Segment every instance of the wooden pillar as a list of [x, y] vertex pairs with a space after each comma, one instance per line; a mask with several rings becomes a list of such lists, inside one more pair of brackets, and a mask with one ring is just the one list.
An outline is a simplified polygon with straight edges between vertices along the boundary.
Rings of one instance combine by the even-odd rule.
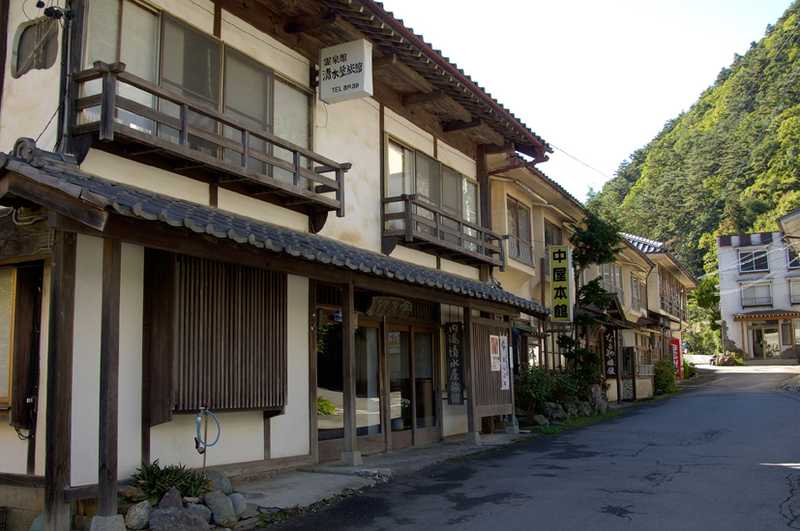
[[112, 516], [117, 514], [118, 424], [119, 340], [120, 312], [121, 242], [117, 239], [104, 239], [103, 255], [102, 304], [100, 358], [99, 441], [98, 486], [99, 487], [98, 516]]
[[70, 481], [72, 373], [76, 247], [77, 234], [55, 231], [51, 274], [47, 366], [45, 469], [44, 527], [49, 531], [69, 531], [71, 527], [69, 506], [64, 499], [64, 492]]
[[473, 328], [472, 319], [472, 312], [470, 307], [466, 306], [463, 309], [463, 351], [465, 367], [466, 384], [468, 393], [467, 407], [468, 429], [466, 436], [466, 441], [476, 444], [480, 444], [480, 419], [477, 414], [475, 369], [472, 332]]
[[[478, 182], [480, 225], [485, 228], [492, 229], [492, 195], [491, 186], [488, 171], [485, 145], [479, 144], [476, 149], [476, 174]], [[492, 275], [492, 267], [488, 265], [481, 265], [479, 269], [479, 277], [481, 281], [488, 281]], [[505, 244], [501, 240], [501, 246]]]
[[342, 461], [349, 465], [358, 465], [362, 463], [361, 454], [357, 449], [356, 401], [355, 376], [355, 325], [354, 288], [351, 281], [342, 286], [342, 325], [343, 347], [342, 353], [343, 367], [343, 398], [344, 420], [344, 444], [342, 456]]

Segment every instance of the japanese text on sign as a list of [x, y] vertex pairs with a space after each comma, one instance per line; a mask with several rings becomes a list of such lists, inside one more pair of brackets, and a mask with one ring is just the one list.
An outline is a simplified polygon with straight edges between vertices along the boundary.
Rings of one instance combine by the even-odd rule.
[[551, 320], [557, 322], [571, 322], [573, 318], [574, 290], [574, 283], [572, 271], [572, 260], [571, 249], [566, 246], [549, 246], [548, 250], [550, 266], [550, 280], [552, 305]]
[[372, 68], [372, 44], [368, 41], [362, 39], [337, 45], [322, 49], [320, 53], [320, 98], [325, 102], [330, 104], [347, 100], [371, 96], [373, 91]]

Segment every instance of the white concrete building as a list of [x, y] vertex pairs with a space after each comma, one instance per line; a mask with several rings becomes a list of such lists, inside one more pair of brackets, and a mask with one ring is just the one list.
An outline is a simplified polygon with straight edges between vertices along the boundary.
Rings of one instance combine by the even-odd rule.
[[800, 342], [800, 260], [795, 250], [788, 245], [783, 232], [763, 232], [718, 237], [720, 311], [723, 324], [723, 339], [726, 349], [739, 349], [748, 359], [784, 356], [795, 356]]

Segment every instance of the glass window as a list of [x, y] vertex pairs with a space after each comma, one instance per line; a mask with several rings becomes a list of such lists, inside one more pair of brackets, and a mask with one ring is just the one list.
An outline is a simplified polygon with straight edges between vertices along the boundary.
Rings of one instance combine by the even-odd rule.
[[[478, 184], [466, 178], [462, 179], [463, 207], [463, 219], [473, 224], [477, 225], [479, 222], [478, 197]], [[477, 238], [478, 234], [477, 230], [465, 226], [464, 233], [473, 238]], [[477, 244], [473, 242], [466, 242], [465, 247], [472, 251], [477, 251]]]
[[429, 332], [415, 332], [414, 337], [416, 412], [416, 419], [417, 427], [435, 427], [437, 422], [434, 377], [434, 363], [433, 334]]
[[792, 334], [792, 325], [790, 321], [785, 321], [781, 323], [781, 345], [789, 347], [793, 345]]
[[358, 327], [355, 335], [356, 379], [356, 412], [357, 432], [358, 436], [380, 434], [382, 430], [381, 423], [381, 410], [379, 350], [379, 329], [371, 327]]
[[800, 279], [793, 279], [789, 281], [790, 285], [790, 304], [800, 304]]
[[743, 285], [741, 289], [742, 302], [742, 306], [768, 306], [772, 304], [771, 287], [769, 283]]
[[412, 428], [412, 389], [409, 336], [409, 332], [391, 331], [387, 334], [387, 345], [386, 349], [390, 373], [390, 397], [391, 427], [392, 431], [404, 431]]
[[[797, 250], [792, 244], [787, 245], [788, 261], [788, 267], [791, 269], [800, 268], [800, 255]], [[800, 243], [796, 243], [793, 245], [800, 245]]]
[[[135, 2], [127, 1], [123, 3], [123, 29], [120, 45], [120, 60], [126, 64], [126, 71], [154, 84], [158, 83], [158, 55], [160, 32], [159, 15]], [[150, 108], [154, 108], [156, 104], [154, 95], [120, 82], [118, 89], [120, 95]], [[118, 112], [118, 120], [136, 129], [149, 134], [154, 132], [154, 124], [152, 120], [136, 115], [121, 108]], [[109, 23], [108, 19], [102, 19], [98, 26], [106, 25], [114, 27], [114, 22]], [[108, 5], [101, 9], [100, 17], [106, 15], [101, 11], [111, 9]], [[99, 2], [92, 2], [92, 11]], [[115, 2], [104, 2], [103, 4], [118, 4]], [[104, 39], [101, 46], [108, 46]]]
[[796, 346], [800, 346], [800, 319], [795, 319], [794, 321], [793, 319], [794, 333], [794, 341]]
[[10, 401], [11, 379], [13, 352], [14, 309], [15, 301], [16, 273], [15, 268], [0, 269], [0, 405], [8, 405]]
[[[413, 181], [415, 160], [414, 152], [390, 140], [387, 147], [387, 168], [386, 197], [398, 197], [404, 194], [413, 194]], [[405, 224], [403, 219], [386, 220], [384, 230], [405, 230]], [[398, 201], [385, 204], [385, 213], [402, 213], [404, 208], [403, 203]]]
[[545, 245], [563, 245], [563, 233], [561, 228], [545, 220]]
[[457, 245], [462, 245], [462, 240], [459, 225], [459, 220], [463, 219], [462, 214], [463, 203], [462, 180], [461, 174], [447, 167], [442, 167], [442, 210], [452, 217], [441, 216], [441, 223], [447, 230], [443, 232], [443, 239]]
[[743, 272], [769, 271], [768, 256], [766, 250], [755, 250], [749, 251], [739, 250], [739, 257], [740, 271]]
[[508, 215], [509, 237], [509, 255], [513, 258], [527, 264], [532, 264], [531, 222], [530, 209], [523, 205], [514, 198], [508, 197], [507, 203]]
[[416, 192], [418, 196], [435, 205], [440, 205], [440, 165], [432, 158], [418, 152], [416, 154]]
[[56, 20], [44, 17], [29, 21], [23, 22], [17, 31], [15, 42], [12, 75], [17, 78], [22, 76], [32, 69], [47, 69], [54, 65], [58, 52], [58, 31], [59, 25]]
[[317, 413], [318, 435], [319, 440], [343, 438], [344, 418], [343, 400], [342, 329], [342, 322], [341, 310], [319, 309], [317, 315]]
[[[276, 79], [274, 85], [274, 135], [304, 148], [309, 148], [309, 98], [306, 93], [285, 82]], [[279, 168], [273, 168], [273, 174], [275, 178], [290, 183], [294, 182], [292, 172]], [[293, 163], [293, 156], [291, 152], [282, 148], [274, 147], [274, 155], [278, 158]], [[298, 178], [298, 186], [305, 188], [307, 184], [305, 178]], [[307, 167], [307, 161], [301, 156], [300, 164]]]

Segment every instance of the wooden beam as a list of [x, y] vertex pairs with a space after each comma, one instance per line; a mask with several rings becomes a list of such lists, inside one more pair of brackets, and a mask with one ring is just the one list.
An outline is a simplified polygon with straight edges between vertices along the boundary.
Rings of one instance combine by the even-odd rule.
[[442, 91], [434, 91], [427, 93], [423, 92], [408, 94], [402, 97], [402, 102], [404, 106], [417, 106], [436, 102], [450, 97]]
[[64, 500], [64, 492], [70, 481], [72, 375], [76, 250], [77, 234], [55, 230], [50, 292], [50, 315], [47, 369], [45, 464], [45, 487], [44, 512], [45, 528], [51, 531], [71, 531], [70, 507]]
[[448, 121], [442, 122], [442, 130], [446, 133], [462, 131], [466, 131], [471, 129], [475, 129], [483, 125], [483, 121], [480, 119], [474, 119], [468, 122], [458, 121]]
[[335, 23], [338, 17], [336, 13], [330, 10], [328, 10], [320, 15], [295, 17], [289, 18], [284, 27], [284, 32], [291, 34], [305, 33], [317, 30], [322, 29]]
[[472, 337], [473, 326], [472, 309], [468, 306], [464, 306], [463, 311], [463, 356], [465, 367], [465, 374], [467, 393], [467, 409], [468, 431], [466, 435], [467, 441], [472, 443], [479, 444], [480, 440], [480, 420], [476, 400], [476, 388], [475, 367], [473, 347], [473, 335]]
[[352, 281], [342, 285], [342, 333], [343, 343], [342, 347], [343, 387], [344, 433], [342, 460], [346, 465], [361, 465], [361, 455], [357, 448], [357, 433], [355, 371], [356, 360], [355, 355], [355, 327], [354, 288]]
[[120, 304], [121, 252], [121, 242], [117, 239], [105, 239], [103, 250], [102, 309], [101, 323], [100, 384], [99, 408], [100, 412], [98, 479], [99, 485], [98, 516], [112, 516], [117, 514], [118, 419], [119, 346]]
[[373, 60], [373, 70], [377, 72], [378, 71], [383, 70], [399, 63], [398, 57], [394, 54], [391, 55], [380, 57]]

